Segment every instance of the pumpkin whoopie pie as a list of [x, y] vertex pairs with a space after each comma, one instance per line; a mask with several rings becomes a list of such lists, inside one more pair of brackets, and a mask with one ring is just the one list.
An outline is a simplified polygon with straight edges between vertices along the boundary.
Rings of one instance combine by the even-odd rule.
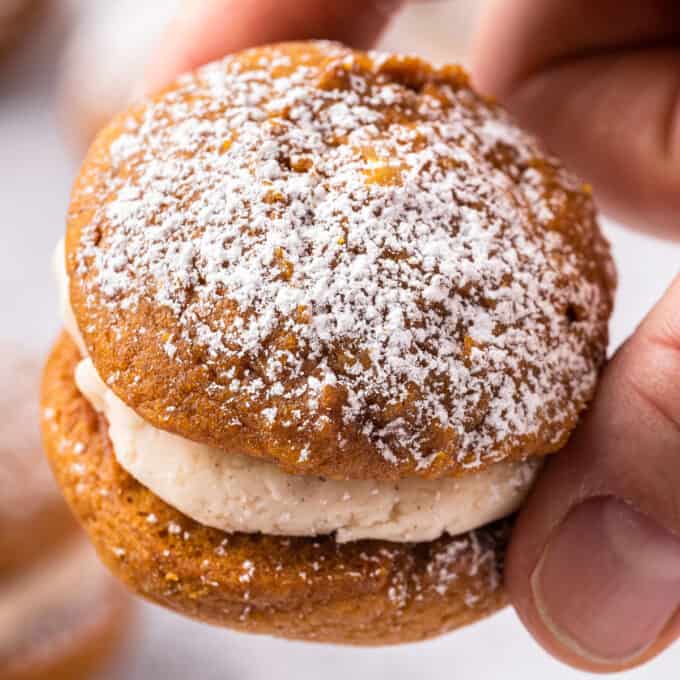
[[[335, 43], [311, 42], [256, 48], [206, 66], [116, 118], [92, 145], [73, 191], [65, 243], [57, 258], [66, 329], [48, 361], [43, 388], [46, 445], [57, 478], [105, 562], [140, 594], [186, 614], [217, 624], [289, 637], [359, 644], [387, 644], [422, 639], [479, 619], [505, 604], [500, 575], [510, 516], [528, 491], [543, 456], [562, 447], [593, 394], [605, 353], [615, 275], [608, 247], [600, 232], [590, 191], [513, 124], [499, 107], [474, 93], [460, 67], [435, 68], [414, 57], [356, 52]], [[63, 442], [77, 442], [85, 451], [77, 455]]]
[[0, 498], [0, 680], [47, 680], [83, 678], [106, 663], [125, 637], [130, 619], [129, 601], [122, 589], [99, 564], [91, 547], [84, 538], [55, 485], [42, 452], [39, 434], [36, 396], [40, 380], [40, 366], [32, 356], [12, 345], [2, 345], [0, 375], [5, 386], [12, 386], [1, 396], [4, 428], [0, 456], [0, 480], [2, 487]]

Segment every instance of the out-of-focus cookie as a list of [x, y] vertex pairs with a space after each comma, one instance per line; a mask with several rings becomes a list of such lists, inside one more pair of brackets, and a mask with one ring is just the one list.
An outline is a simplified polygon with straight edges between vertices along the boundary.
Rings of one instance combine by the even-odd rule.
[[[87, 677], [89, 673], [107, 663], [126, 637], [131, 619], [130, 600], [99, 562], [57, 489], [42, 451], [39, 434], [39, 367], [33, 356], [13, 345], [0, 346], [0, 381], [4, 388], [0, 398], [2, 441], [0, 445], [0, 623], [0, 680], [73, 680]], [[80, 464], [76, 457], [82, 453], [76, 446], [75, 458], [70, 465], [76, 469]]]
[[129, 598], [101, 566], [92, 548], [79, 537], [37, 562], [8, 577], [0, 577], [0, 680], [80, 680], [109, 663], [127, 637], [132, 620]]
[[13, 345], [0, 345], [0, 383], [5, 387], [0, 394], [0, 410], [2, 421], [2, 437], [0, 441], [0, 560], [0, 575], [44, 554], [76, 533], [77, 525], [59, 492], [45, 460], [40, 436], [38, 399], [40, 380], [40, 368], [35, 358], [23, 352]]

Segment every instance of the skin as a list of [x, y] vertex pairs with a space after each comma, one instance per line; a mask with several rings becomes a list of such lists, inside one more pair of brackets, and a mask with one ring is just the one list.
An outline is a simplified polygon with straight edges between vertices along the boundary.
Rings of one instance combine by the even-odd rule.
[[[680, 637], [680, 578], [665, 579], [668, 572], [680, 573], [680, 382], [680, 276], [611, 361], [604, 374], [595, 403], [568, 445], [547, 467], [520, 518], [510, 549], [506, 577], [509, 594], [523, 622], [543, 648], [567, 663], [586, 670], [615, 671], [644, 663]], [[522, 123], [540, 135], [568, 164], [592, 184], [602, 208], [626, 224], [666, 238], [679, 239], [680, 167], [680, 7], [671, 0], [495, 0], [489, 7], [476, 40], [473, 73], [479, 87], [501, 99]], [[604, 660], [572, 639], [588, 640], [598, 613], [593, 613], [579, 589], [587, 590], [570, 572], [568, 539], [563, 546], [564, 567], [553, 572], [541, 589], [535, 572], [547, 545], [554, 541], [566, 516], [577, 512], [583, 528], [597, 521], [597, 504], [587, 500], [607, 498], [623, 501], [651, 523], [645, 535], [661, 532], [654, 541], [665, 544], [664, 559], [670, 560], [660, 590], [669, 606], [660, 617], [666, 624], [641, 638], [635, 620], [647, 617], [650, 608], [664, 609], [641, 594], [621, 613], [610, 607], [600, 623], [620, 639], [646, 643], [637, 653]], [[615, 582], [628, 567], [605, 559], [606, 536], [591, 548], [591, 564], [602, 563], [603, 577]], [[582, 614], [566, 613], [571, 600], [582, 608]], [[551, 617], [542, 612], [542, 598], [552, 603]], [[644, 568], [651, 569], [662, 560], [647, 559]], [[570, 554], [584, 549], [574, 540]], [[575, 584], [560, 594], [560, 583]], [[566, 620], [571, 634], [564, 634]]]
[[[574, 667], [601, 672], [615, 671], [645, 663], [680, 636], [680, 380], [680, 276], [606, 368], [595, 402], [565, 449], [550, 461], [520, 517], [509, 551], [505, 584], [522, 621], [546, 651]], [[524, 125], [543, 137], [549, 146], [592, 185], [603, 209], [627, 224], [667, 238], [680, 238], [680, 48], [680, 7], [672, 0], [493, 0], [486, 14], [474, 50], [473, 77], [480, 89], [499, 98]], [[182, 72], [241, 48], [278, 40], [323, 37], [362, 47], [372, 46], [400, 2], [390, 0], [251, 0], [195, 0], [187, 3], [147, 72], [143, 90], [154, 91]]]

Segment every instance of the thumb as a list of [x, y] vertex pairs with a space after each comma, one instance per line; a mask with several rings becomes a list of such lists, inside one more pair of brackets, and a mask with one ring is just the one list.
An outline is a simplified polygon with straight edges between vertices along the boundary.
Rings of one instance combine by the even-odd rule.
[[609, 671], [632, 667], [654, 656], [680, 635], [680, 277], [606, 369], [594, 404], [565, 450], [549, 462], [520, 517], [509, 549], [506, 573], [507, 589], [523, 623], [549, 652], [571, 665], [588, 670]]
[[142, 89], [148, 92], [156, 91], [183, 72], [236, 51], [263, 44], [291, 40], [316, 39], [320, 38], [338, 40], [357, 47], [370, 47], [377, 39], [402, 0], [247, 0], [186, 0], [147, 72]]

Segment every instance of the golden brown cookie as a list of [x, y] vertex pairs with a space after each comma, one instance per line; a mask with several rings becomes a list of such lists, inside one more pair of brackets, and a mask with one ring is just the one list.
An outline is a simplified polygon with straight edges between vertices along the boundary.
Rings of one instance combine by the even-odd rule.
[[0, 567], [0, 578], [9, 571], [20, 567], [73, 537], [77, 525], [57, 488], [45, 459], [40, 438], [40, 420], [37, 396], [40, 389], [40, 366], [37, 359], [14, 345], [4, 344], [0, 346], [0, 382], [4, 387], [0, 398], [3, 426], [0, 448]]
[[129, 599], [98, 562], [90, 546], [81, 540], [77, 540], [53, 552], [50, 556], [12, 576], [0, 578], [0, 680], [77, 680], [86, 678], [106, 664], [127, 636], [131, 620]]
[[476, 94], [459, 67], [435, 68], [416, 58], [356, 53], [335, 43], [287, 43], [243, 52], [184, 77], [155, 98], [119, 116], [97, 139], [86, 158], [72, 195], [66, 243], [71, 303], [88, 351], [99, 374], [125, 403], [153, 426], [221, 448], [275, 461], [288, 472], [340, 479], [393, 479], [468, 474], [496, 462], [546, 454], [561, 448], [592, 395], [605, 354], [614, 276], [608, 247], [600, 232], [590, 191], [513, 124], [499, 107]]
[[[364, 541], [338, 544], [333, 537], [291, 538], [246, 534], [228, 534], [199, 525], [168, 506], [123, 471], [114, 458], [105, 423], [78, 391], [72, 375], [81, 356], [72, 341], [63, 335], [48, 360], [43, 387], [43, 428], [48, 456], [68, 501], [91, 537], [104, 563], [137, 593], [160, 604], [203, 621], [247, 631], [310, 640], [365, 645], [404, 643], [435, 636], [491, 614], [506, 603], [501, 584], [502, 559], [509, 526], [506, 521], [460, 536], [419, 544], [400, 544], [381, 541]], [[87, 442], [84, 453], [76, 455], [71, 442]]]

